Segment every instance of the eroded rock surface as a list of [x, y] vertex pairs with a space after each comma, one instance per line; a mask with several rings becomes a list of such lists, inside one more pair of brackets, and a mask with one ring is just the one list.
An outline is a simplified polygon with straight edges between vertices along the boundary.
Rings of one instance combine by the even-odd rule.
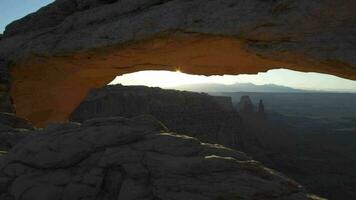
[[260, 199], [301, 200], [318, 198], [306, 194], [302, 187], [278, 173], [264, 167], [244, 154], [218, 145], [204, 144], [193, 138], [186, 136], [180, 136], [169, 133], [159, 122], [148, 116], [141, 116], [133, 119], [117, 118], [94, 119], [87, 121], [82, 124], [66, 123], [50, 127], [26, 138], [18, 144], [7, 154], [1, 157], [0, 172], [0, 198], [6, 200], [27, 200], [31, 199], [44, 200], [68, 200], [91, 199], [95, 200], [166, 199], [198, 200], [219, 199]]
[[[12, 69], [13, 82], [12, 93], [17, 109], [18, 115], [29, 119], [37, 124], [42, 126], [51, 121], [64, 121], [84, 97], [90, 88], [100, 87], [111, 81], [116, 75], [143, 70], [155, 69], [160, 70], [174, 70], [179, 69], [184, 72], [203, 75], [254, 73], [282, 67], [296, 70], [328, 73], [356, 80], [356, 49], [355, 44], [356, 2], [352, 0], [327, 0], [321, 1], [299, 0], [194, 0], [190, 1], [182, 0], [92, 0], [88, 1], [76, 0], [58, 0], [28, 16], [9, 25], [0, 41], [0, 57], [12, 60], [16, 65]], [[41, 101], [46, 98], [46, 102]]]

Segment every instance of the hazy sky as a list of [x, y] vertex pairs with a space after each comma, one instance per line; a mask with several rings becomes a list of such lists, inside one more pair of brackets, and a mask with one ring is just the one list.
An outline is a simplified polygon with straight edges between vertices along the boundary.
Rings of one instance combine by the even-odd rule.
[[[305, 73], [286, 70], [272, 70], [266, 73], [261, 73], [257, 75], [222, 76], [214, 76], [210, 77], [186, 75], [182, 73], [164, 72], [165, 71], [158, 72], [146, 71], [122, 76], [115, 79], [114, 83], [120, 83], [128, 85], [146, 85], [153, 86], [170, 87], [183, 84], [202, 83], [212, 82], [213, 83], [232, 84], [236, 82], [250, 82], [256, 84], [269, 84], [269, 83], [288, 86], [296, 88], [306, 89], [327, 90], [333, 90], [352, 91], [356, 92], [356, 81], [352, 81], [340, 78], [334, 76], [314, 73]], [[55, 1], [53, 0], [0, 0], [0, 33], [4, 31], [6, 25], [13, 21], [39, 9], [41, 7]]]
[[267, 84], [274, 84], [287, 86], [300, 89], [336, 91], [341, 91], [356, 92], [356, 81], [353, 81], [326, 74], [300, 72], [284, 69], [274, 69], [276, 70], [271, 70], [265, 73], [261, 73], [254, 75], [242, 75], [232, 76], [228, 75], [222, 76], [202, 76], [190, 75], [178, 72], [158, 71], [143, 71], [124, 75], [116, 78], [111, 84], [119, 83], [126, 85], [141, 85], [165, 87], [172, 87], [185, 84], [204, 83], [210, 83], [233, 84], [238, 82], [243, 83], [251, 82], [258, 85]]

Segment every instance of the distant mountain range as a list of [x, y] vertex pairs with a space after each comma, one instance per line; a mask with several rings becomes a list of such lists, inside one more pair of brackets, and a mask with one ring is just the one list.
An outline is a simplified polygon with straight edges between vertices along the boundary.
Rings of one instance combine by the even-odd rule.
[[272, 84], [261, 85], [257, 85], [250, 83], [237, 83], [230, 85], [221, 84], [207, 83], [204, 83], [200, 84], [191, 84], [178, 86], [169, 88], [170, 89], [184, 90], [188, 91], [201, 92], [258, 92], [279, 93], [293, 93], [310, 92], [314, 92], [316, 91], [306, 90], [297, 89], [293, 88], [284, 86]]

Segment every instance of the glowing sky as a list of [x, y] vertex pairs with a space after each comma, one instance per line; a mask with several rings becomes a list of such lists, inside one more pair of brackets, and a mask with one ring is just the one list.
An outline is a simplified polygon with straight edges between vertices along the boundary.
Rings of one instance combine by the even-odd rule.
[[241, 75], [233, 76], [229, 75], [221, 76], [209, 76], [211, 77], [204, 76], [190, 75], [178, 72], [158, 71], [143, 71], [124, 75], [116, 78], [112, 83], [113, 84], [120, 83], [124, 85], [142, 85], [164, 87], [172, 87], [185, 84], [208, 83], [233, 84], [238, 82], [241, 83], [253, 83], [257, 85], [268, 84], [274, 84], [287, 86], [300, 89], [335, 91], [341, 91], [356, 92], [356, 81], [353, 81], [326, 74], [300, 72], [284, 69], [274, 69], [276, 70], [271, 70], [265, 73], [261, 73], [254, 75]]
[[[356, 92], [356, 81], [348, 80], [329, 75], [314, 73], [304, 73], [281, 69], [279, 70], [272, 70], [266, 73], [261, 73], [257, 75], [222, 76], [214, 76], [210, 77], [186, 75], [182, 73], [177, 73], [161, 71], [157, 72], [147, 71], [130, 74], [125, 75], [117, 78], [113, 83], [121, 83], [127, 85], [142, 85], [166, 87], [171, 87], [184, 84], [203, 83], [213, 83], [232, 84], [236, 82], [250, 82], [256, 84], [269, 84], [269, 83], [293, 87], [303, 89], [340, 91], [351, 91]], [[54, 1], [55, 0], [0, 0], [0, 33], [4, 31], [5, 26], [11, 22], [39, 9], [40, 8]]]

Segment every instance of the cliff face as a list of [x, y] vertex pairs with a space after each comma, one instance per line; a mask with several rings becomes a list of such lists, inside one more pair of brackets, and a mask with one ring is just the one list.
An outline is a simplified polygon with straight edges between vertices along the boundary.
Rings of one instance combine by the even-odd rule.
[[92, 0], [88, 1], [70, 0], [58, 0], [28, 16], [9, 25], [0, 41], [0, 58], [12, 61], [12, 76], [13, 80], [11, 93], [17, 108], [18, 115], [29, 119], [38, 125], [43, 126], [49, 122], [67, 120], [69, 115], [81, 101], [90, 89], [104, 86], [118, 75], [143, 70], [175, 70], [179, 68], [182, 72], [204, 75], [254, 73], [282, 67], [296, 70], [328, 73], [356, 80], [355, 58], [356, 22], [356, 2], [352, 0], [325, 0], [321, 1], [299, 0], [206, 0], [119, 0], [113, 1]]
[[244, 154], [221, 146], [203, 143], [196, 139], [186, 136], [181, 136], [170, 133], [157, 121], [150, 117], [141, 116], [132, 119], [118, 118], [107, 118], [88, 120], [82, 124], [68, 123], [53, 125], [45, 129], [36, 131], [34, 135], [27, 137], [19, 143], [7, 154], [0, 157], [0, 200], [27, 200], [31, 199], [52, 200], [77, 200], [81, 199], [94, 200], [139, 200], [144, 199], [207, 200], [224, 199], [228, 200], [241, 199], [294, 200], [314, 200], [321, 199], [307, 194], [302, 187], [278, 173], [261, 165]]
[[127, 86], [115, 85], [113, 86], [107, 86], [100, 89], [92, 90], [87, 97], [70, 116], [70, 121], [82, 122], [89, 119], [100, 117], [109, 117], [116, 116], [131, 117], [143, 114], [149, 114], [154, 116], [165, 124], [171, 131], [196, 137], [206, 142], [217, 143], [232, 147], [237, 147], [240, 139], [242, 126], [238, 114], [233, 108], [232, 103], [230, 98], [214, 97], [204, 94], [171, 90], [165, 90], [158, 88], [151, 88], [143, 86]]

